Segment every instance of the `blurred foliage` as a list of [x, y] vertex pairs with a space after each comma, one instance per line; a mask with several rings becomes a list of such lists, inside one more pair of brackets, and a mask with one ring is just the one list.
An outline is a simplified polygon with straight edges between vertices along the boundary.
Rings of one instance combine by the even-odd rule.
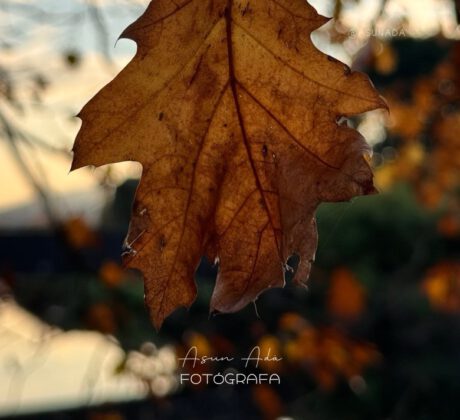
[[[51, 324], [67, 329], [83, 327], [116, 337], [127, 352], [136, 351], [138, 355], [149, 355], [153, 346], [172, 344], [178, 357], [183, 357], [191, 346], [196, 346], [200, 355], [235, 358], [232, 362], [216, 362], [205, 366], [185, 367], [189, 372], [222, 372], [230, 368], [250, 372], [275, 372], [281, 375], [281, 385], [223, 387], [209, 386], [183, 386], [175, 395], [149, 401], [159, 418], [209, 418], [274, 419], [282, 415], [301, 420], [380, 420], [456, 420], [460, 412], [460, 263], [460, 72], [460, 43], [440, 36], [428, 39], [371, 37], [357, 57], [358, 66], [369, 74], [388, 102], [391, 113], [382, 117], [385, 136], [375, 144], [373, 162], [381, 194], [338, 204], [323, 204], [318, 211], [319, 246], [316, 261], [307, 291], [293, 286], [289, 280], [286, 289], [266, 291], [254, 305], [235, 314], [209, 316], [207, 303], [213, 289], [216, 269], [204, 260], [197, 272], [198, 298], [190, 311], [180, 310], [168, 319], [160, 333], [153, 330], [144, 307], [142, 281], [136, 273], [124, 271], [119, 260], [107, 249], [121, 244], [121, 238], [127, 227], [132, 199], [137, 182], [131, 179], [118, 187], [112, 202], [105, 207], [100, 229], [91, 228], [78, 216], [58, 224], [57, 233], [68, 264], [65, 272], [22, 273], [20, 269], [3, 270], [1, 275], [21, 304]], [[255, 346], [284, 358], [281, 362], [265, 362], [246, 368], [241, 360]], [[15, 96], [8, 74], [0, 67], [0, 95], [13, 103]], [[92, 412], [90, 419], [124, 419], [122, 411]], [[70, 51], [63, 55], [69, 66], [77, 66], [81, 58], [78, 53]], [[339, 19], [344, 8], [354, 1], [337, 2], [335, 14]], [[47, 89], [47, 79], [36, 78], [36, 88]], [[130, 368], [127, 360], [119, 366], [119, 371]], [[366, 120], [351, 121], [360, 128]], [[331, 28], [337, 36], [344, 28]]]

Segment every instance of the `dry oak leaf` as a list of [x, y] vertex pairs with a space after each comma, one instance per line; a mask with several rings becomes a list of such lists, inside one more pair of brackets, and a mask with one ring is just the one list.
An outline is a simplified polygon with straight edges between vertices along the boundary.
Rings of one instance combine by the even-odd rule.
[[118, 76], [98, 93], [81, 111], [82, 126], [75, 143], [72, 169], [90, 165], [98, 166], [121, 161], [137, 161], [143, 165], [143, 176], [137, 191], [127, 240], [130, 251], [125, 253], [126, 265], [141, 270], [145, 279], [145, 297], [154, 325], [158, 328], [169, 314], [179, 306], [190, 307], [196, 296], [194, 272], [203, 254], [220, 265], [211, 304], [211, 311], [235, 312], [255, 299], [266, 288], [283, 286], [287, 258], [296, 253], [302, 258], [294, 280], [299, 283], [307, 279], [317, 244], [314, 212], [320, 202], [349, 200], [353, 196], [374, 192], [372, 174], [365, 157], [370, 152], [363, 138], [356, 131], [337, 123], [340, 118], [386, 106], [365, 75], [352, 72], [344, 65], [316, 50], [310, 39], [310, 33], [328, 21], [303, 0], [154, 0], [138, 20], [124, 31], [122, 37], [134, 40], [138, 47], [137, 55]]

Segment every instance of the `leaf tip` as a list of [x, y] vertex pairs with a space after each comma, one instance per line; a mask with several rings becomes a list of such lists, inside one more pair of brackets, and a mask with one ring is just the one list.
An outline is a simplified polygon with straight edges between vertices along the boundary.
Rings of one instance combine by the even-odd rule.
[[83, 166], [79, 164], [78, 164], [74, 156], [74, 160], [73, 158], [69, 171], [69, 174], [74, 171], [81, 168]]
[[154, 308], [149, 301], [148, 297], [148, 293], [144, 293], [144, 305], [147, 310], [151, 322], [157, 333], [160, 331], [167, 316], [162, 312]]
[[387, 101], [383, 96], [379, 95], [378, 100], [379, 98], [379, 108], [385, 110], [389, 115], [390, 111], [389, 105]]
[[373, 182], [372, 182], [366, 190], [365, 193], [365, 195], [376, 195], [380, 194], [380, 192], [375, 186]]
[[160, 319], [157, 319], [153, 317], [151, 317], [151, 321], [154, 327], [156, 332], [159, 333], [164, 322], [164, 318]]
[[69, 172], [70, 173], [81, 168], [85, 166], [87, 166], [87, 164], [80, 159], [79, 156], [79, 155], [76, 149], [76, 145], [74, 145], [73, 149], [70, 151], [73, 153], [73, 157]]
[[134, 24], [133, 24], [131, 25], [130, 25], [125, 29], [123, 31], [119, 36], [116, 41], [115, 44], [117, 44], [120, 39], [128, 39], [133, 41], [137, 41], [136, 40], [134, 36]]
[[334, 17], [329, 17], [319, 14], [318, 13], [319, 27], [320, 27], [326, 24], [332, 20], [333, 18]]
[[209, 310], [209, 319], [213, 318], [221, 314], [222, 314], [222, 312], [215, 308], [211, 306]]

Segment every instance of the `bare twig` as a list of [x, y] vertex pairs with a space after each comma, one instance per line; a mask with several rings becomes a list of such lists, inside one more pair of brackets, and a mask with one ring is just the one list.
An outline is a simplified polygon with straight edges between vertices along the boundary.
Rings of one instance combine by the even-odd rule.
[[105, 18], [96, 0], [91, 0], [91, 2], [87, 2], [89, 15], [93, 23], [96, 30], [98, 36], [98, 40], [102, 51], [107, 59], [111, 61], [111, 56], [109, 44], [109, 36], [106, 23]]
[[59, 225], [54, 208], [45, 190], [30, 170], [26, 163], [24, 161], [16, 141], [18, 138], [17, 133], [10, 124], [5, 116], [0, 111], [0, 123], [2, 126], [12, 154], [15, 159], [17, 164], [30, 184], [34, 189], [42, 204], [50, 224], [56, 229]]

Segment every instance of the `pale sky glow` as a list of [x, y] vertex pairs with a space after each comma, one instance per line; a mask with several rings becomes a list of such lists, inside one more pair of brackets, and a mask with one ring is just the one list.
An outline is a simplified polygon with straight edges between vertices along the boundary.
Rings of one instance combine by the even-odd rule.
[[[72, 144], [81, 122], [76, 118], [72, 118], [91, 96], [113, 78], [117, 71], [125, 65], [130, 58], [129, 56], [118, 58], [115, 64], [109, 66], [100, 55], [93, 53], [87, 55], [79, 68], [74, 71], [67, 71], [60, 57], [53, 57], [48, 62], [54, 73], [59, 75], [56, 80], [45, 92], [43, 96], [43, 107], [37, 108], [33, 102], [23, 101], [24, 109], [19, 113], [10, 108], [2, 107], [3, 112], [17, 124], [23, 126], [29, 133], [44, 139], [47, 143], [65, 150], [70, 151]], [[22, 147], [23, 154], [33, 169], [38, 163], [46, 169], [47, 181], [53, 192], [62, 194], [71, 191], [95, 188], [98, 184], [98, 178], [91, 169], [85, 169], [69, 174], [70, 159], [63, 155], [57, 155], [35, 148]], [[3, 162], [0, 166], [0, 179], [10, 179], [14, 182], [5, 183], [0, 190], [0, 207], [7, 207], [33, 199], [34, 193], [33, 189], [10, 156], [9, 146], [4, 142], [0, 142], [0, 158]], [[127, 176], [138, 175], [139, 169], [136, 164], [122, 163], [117, 165], [120, 179]], [[20, 92], [23, 97], [27, 99], [27, 92]], [[18, 66], [23, 61], [18, 58]]]
[[134, 350], [127, 355], [125, 371], [117, 373], [117, 368], [124, 359], [125, 354], [116, 341], [99, 333], [75, 330], [66, 332], [51, 327], [29, 313], [12, 300], [0, 300], [0, 416], [78, 407], [101, 404], [116, 401], [129, 401], [147, 397], [147, 381], [149, 381], [151, 393], [159, 397], [165, 396], [177, 389], [177, 360], [174, 348], [166, 346], [157, 349], [153, 343], [147, 343], [153, 351], [148, 356]]
[[21, 308], [12, 301], [0, 301], [0, 416], [10, 414], [48, 409], [52, 407], [74, 407], [84, 404], [94, 404], [118, 400], [128, 400], [142, 398], [147, 394], [145, 388], [139, 380], [130, 374], [114, 375], [115, 369], [124, 356], [123, 351], [113, 342], [98, 333], [73, 331], [67, 333], [51, 328]]
[[[72, 118], [91, 97], [117, 74], [120, 69], [126, 65], [135, 52], [135, 44], [127, 40], [120, 40], [115, 48], [111, 48], [111, 62], [107, 61], [94, 45], [95, 29], [88, 24], [76, 27], [74, 31], [66, 25], [52, 27], [47, 23], [33, 24], [29, 22], [27, 34], [21, 34], [21, 42], [17, 43], [10, 49], [0, 49], [0, 63], [11, 71], [12, 78], [22, 81], [16, 93], [22, 108], [18, 110], [0, 101], [0, 109], [11, 122], [51, 145], [69, 152], [80, 124], [78, 119]], [[45, 181], [42, 175], [36, 171], [38, 165], [45, 169], [46, 183], [52, 192], [58, 194], [95, 189], [98, 184], [100, 170], [85, 169], [69, 174], [70, 160], [63, 155], [28, 148], [20, 145], [25, 161], [31, 163], [31, 170], [41, 181]], [[34, 190], [12, 157], [9, 147], [5, 141], [0, 141], [0, 179], [9, 181], [2, 183], [0, 190], [0, 208], [10, 208], [34, 199]], [[129, 4], [138, 4], [137, 12], [132, 11], [125, 16], [107, 19], [108, 45], [114, 47], [116, 39], [124, 27], [143, 11], [138, 0]], [[65, 11], [79, 10], [84, 2], [73, 0], [69, 2], [57, 2], [53, 0], [48, 0], [35, 3], [48, 13], [61, 13]], [[15, 20], [0, 7], [0, 39], [11, 39], [20, 22]], [[42, 75], [51, 83], [41, 94], [42, 102], [40, 106], [31, 93], [33, 86], [29, 81], [34, 79], [26, 76], [31, 70]], [[139, 175], [139, 165], [124, 163], [117, 165], [115, 181], [120, 181], [126, 177]], [[61, 53], [74, 50], [84, 52], [83, 59], [79, 65], [72, 68], [68, 66]], [[130, 2], [122, 0], [118, 0], [120, 4]], [[25, 5], [31, 2], [21, 2]]]

